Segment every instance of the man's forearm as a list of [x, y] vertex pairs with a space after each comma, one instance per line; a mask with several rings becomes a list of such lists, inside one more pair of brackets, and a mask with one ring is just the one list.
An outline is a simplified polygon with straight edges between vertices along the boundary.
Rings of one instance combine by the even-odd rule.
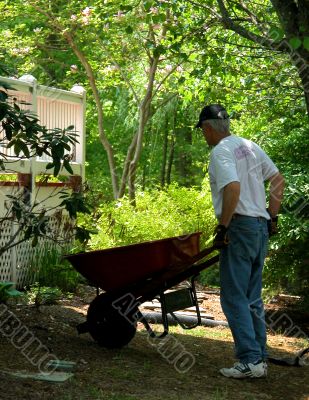
[[270, 190], [269, 207], [268, 209], [271, 216], [274, 217], [278, 214], [281, 204], [283, 196], [284, 184], [284, 180], [283, 176], [279, 173], [270, 178]]
[[238, 182], [232, 182], [230, 183], [224, 187], [223, 192], [222, 211], [219, 223], [224, 226], [228, 227], [229, 224], [231, 220], [239, 200], [240, 190], [240, 183]]

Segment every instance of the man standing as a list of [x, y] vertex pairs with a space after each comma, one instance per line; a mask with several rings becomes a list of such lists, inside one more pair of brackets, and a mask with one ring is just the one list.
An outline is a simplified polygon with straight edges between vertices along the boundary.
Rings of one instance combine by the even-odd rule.
[[[284, 180], [278, 169], [271, 160], [257, 144], [249, 140], [230, 134], [229, 126], [230, 120], [226, 111], [220, 104], [213, 104], [203, 108], [196, 127], [201, 128], [208, 145], [214, 146], [210, 156], [209, 173], [213, 204], [216, 216], [219, 222], [215, 232], [214, 246], [220, 250], [220, 265], [221, 305], [229, 324], [234, 340], [236, 358], [240, 361], [230, 368], [221, 368], [221, 375], [234, 378], [261, 378], [267, 375], [266, 329], [263, 302], [261, 298], [262, 284], [262, 271], [267, 249], [269, 235], [276, 232], [278, 214], [283, 194]], [[265, 181], [270, 181], [269, 206], [266, 210]]]

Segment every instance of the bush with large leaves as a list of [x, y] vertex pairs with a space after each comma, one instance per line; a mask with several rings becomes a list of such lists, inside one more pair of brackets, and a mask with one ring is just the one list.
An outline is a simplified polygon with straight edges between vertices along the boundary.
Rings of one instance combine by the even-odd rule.
[[[62, 168], [66, 169], [69, 173], [73, 173], [70, 163], [71, 156], [69, 153], [72, 147], [77, 141], [73, 126], [63, 129], [48, 129], [44, 126], [40, 125], [38, 117], [30, 111], [22, 109], [15, 99], [12, 100], [8, 93], [8, 89], [13, 90], [15, 89], [0, 81], [0, 122], [1, 126], [0, 147], [0, 167], [3, 172], [18, 159], [29, 159], [33, 157], [45, 155], [51, 157], [52, 161], [47, 165], [47, 169], [52, 169], [54, 177], [58, 175]], [[74, 226], [77, 212], [88, 213], [89, 209], [86, 204], [83, 192], [76, 193], [65, 190], [61, 196], [61, 204], [48, 208], [37, 202], [29, 202], [30, 193], [25, 195], [25, 191], [19, 191], [7, 196], [9, 206], [6, 214], [0, 218], [0, 227], [3, 227], [9, 220], [15, 226], [14, 233], [0, 248], [0, 255], [9, 249], [23, 242], [31, 239], [34, 247], [38, 242], [39, 237], [46, 237], [60, 243], [63, 238], [53, 236], [49, 224], [50, 216], [57, 207], [61, 206], [68, 211], [73, 235], [78, 232], [78, 237], [83, 242], [90, 236], [86, 229]], [[6, 149], [13, 148], [14, 155], [8, 155]]]

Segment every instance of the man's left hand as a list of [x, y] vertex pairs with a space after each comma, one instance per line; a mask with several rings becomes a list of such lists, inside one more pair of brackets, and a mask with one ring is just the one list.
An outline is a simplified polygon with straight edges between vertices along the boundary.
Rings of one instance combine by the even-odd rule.
[[219, 249], [221, 249], [227, 246], [229, 242], [229, 239], [227, 233], [227, 227], [226, 227], [223, 225], [219, 224], [215, 229], [215, 233], [214, 231], [215, 237], [213, 243], [213, 247]]

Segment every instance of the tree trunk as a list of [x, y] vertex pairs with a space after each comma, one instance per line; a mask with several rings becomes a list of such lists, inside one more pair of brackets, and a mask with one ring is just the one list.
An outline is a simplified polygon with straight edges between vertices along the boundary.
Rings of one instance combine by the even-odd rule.
[[138, 131], [137, 131], [134, 136], [132, 141], [128, 149], [126, 157], [124, 164], [122, 176], [119, 190], [118, 195], [117, 197], [120, 198], [124, 196], [125, 191], [129, 172], [130, 164], [132, 160], [136, 146], [138, 135]]
[[91, 66], [85, 56], [77, 46], [74, 41], [72, 35], [68, 32], [64, 32], [64, 36], [70, 46], [84, 67], [86, 71], [94, 98], [97, 107], [98, 117], [98, 123], [99, 137], [102, 144], [107, 154], [110, 172], [113, 191], [114, 198], [117, 199], [119, 190], [118, 187], [118, 180], [114, 156], [113, 149], [107, 138], [105, 134], [103, 121], [104, 121], [102, 104], [99, 93], [97, 87], [94, 74]]
[[168, 186], [171, 182], [171, 177], [172, 167], [174, 160], [175, 139], [175, 131], [173, 131], [172, 136], [170, 142], [170, 148], [168, 160], [166, 174], [166, 183]]
[[103, 122], [104, 121], [103, 114], [103, 108], [98, 89], [96, 84], [95, 75], [91, 66], [88, 60], [75, 42], [73, 35], [69, 30], [65, 28], [53, 14], [49, 10], [41, 8], [36, 2], [30, 1], [30, 4], [40, 13], [46, 17], [47, 17], [50, 27], [62, 35], [78, 58], [85, 69], [98, 111], [98, 128], [100, 140], [107, 154], [108, 162], [110, 170], [111, 179], [114, 198], [116, 199], [118, 195], [118, 180], [113, 149], [105, 134]]
[[143, 144], [143, 139], [146, 125], [149, 119], [150, 115], [150, 109], [153, 91], [154, 81], [159, 59], [158, 55], [157, 57], [151, 59], [150, 67], [149, 72], [148, 84], [145, 96], [139, 108], [139, 125], [138, 127], [136, 143], [134, 155], [129, 167], [128, 179], [128, 183], [129, 197], [135, 205], [135, 187], [136, 171], [138, 162], [140, 158], [141, 153]]
[[167, 162], [167, 158], [168, 142], [168, 118], [166, 115], [165, 119], [165, 123], [163, 135], [163, 146], [162, 163], [161, 170], [160, 183], [161, 187], [164, 187], [165, 183], [166, 166]]
[[192, 143], [192, 131], [185, 127], [177, 130], [176, 140], [177, 142], [177, 153], [175, 161], [175, 165], [177, 169], [180, 179], [181, 184], [185, 186], [191, 186], [191, 172], [190, 174], [192, 164], [191, 153], [188, 149]]
[[292, 60], [294, 64], [298, 71], [298, 74], [301, 80], [303, 89], [304, 89], [305, 102], [308, 116], [309, 118], [309, 56], [306, 62], [302, 56], [297, 52], [295, 52], [295, 53], [291, 55]]

